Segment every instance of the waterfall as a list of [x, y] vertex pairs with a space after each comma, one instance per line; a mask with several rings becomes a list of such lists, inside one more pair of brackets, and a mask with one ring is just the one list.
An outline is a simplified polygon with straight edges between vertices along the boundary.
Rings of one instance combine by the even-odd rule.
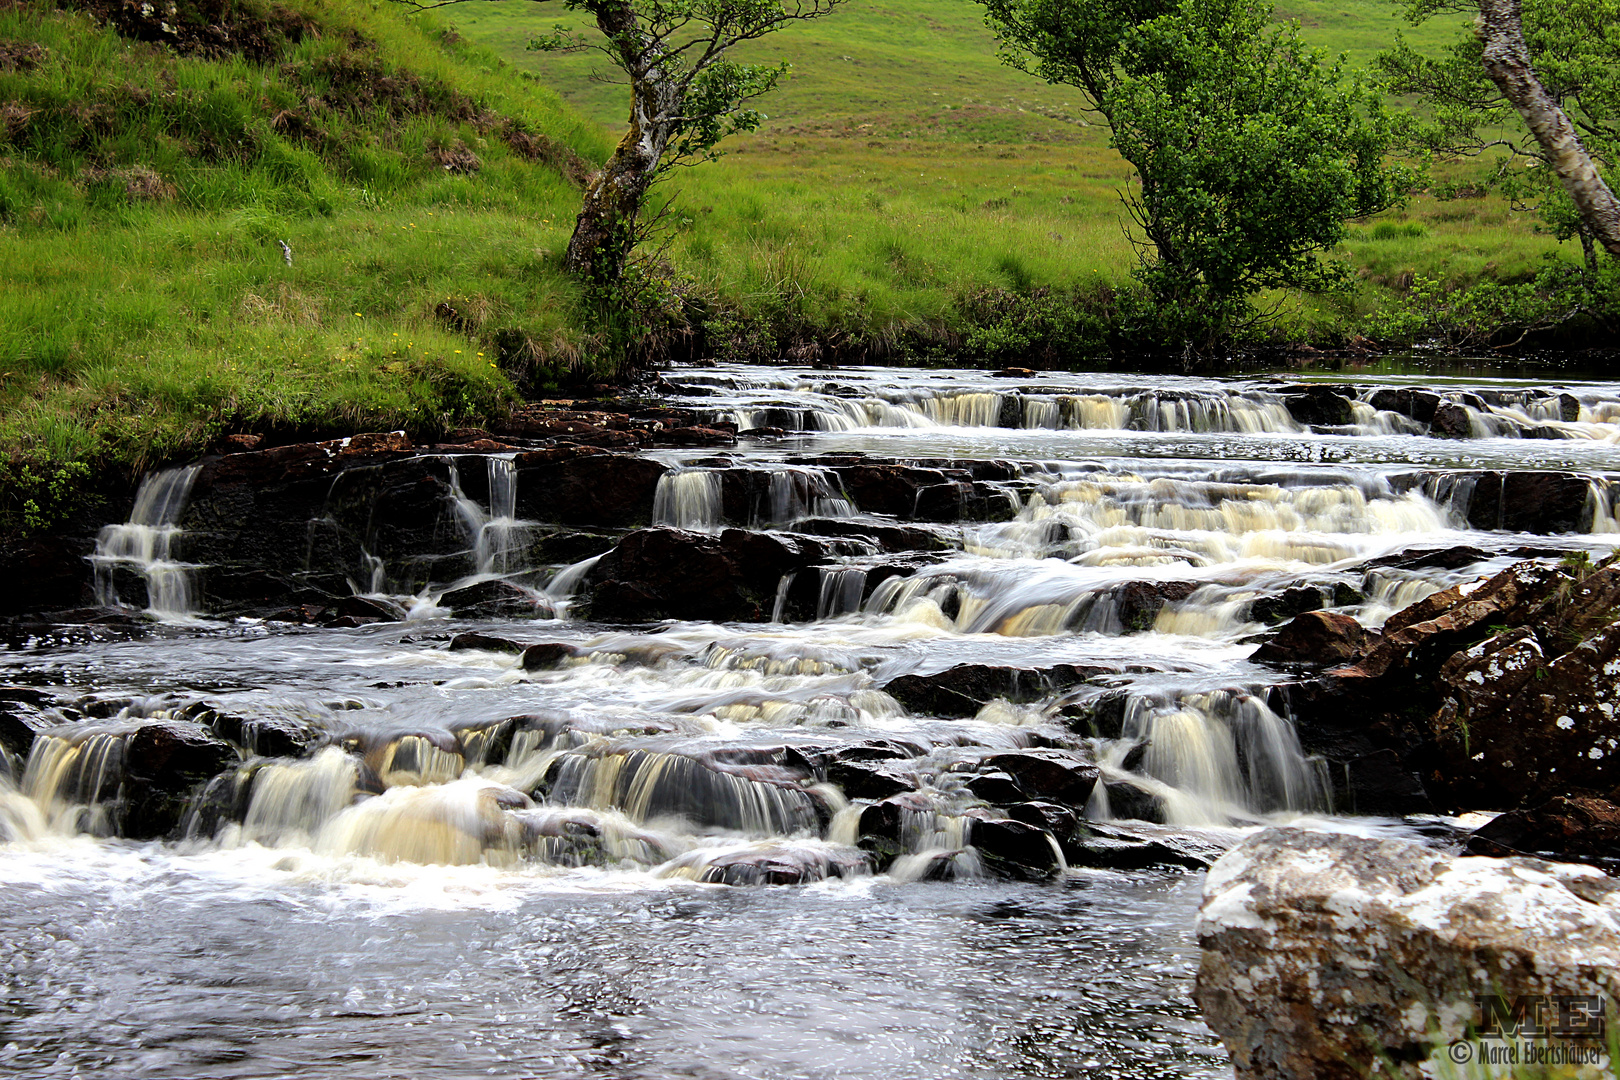
[[655, 491], [653, 524], [703, 532], [718, 531], [723, 520], [721, 473], [708, 469], [680, 469], [665, 473], [659, 480]]
[[859, 610], [868, 574], [864, 568], [822, 568], [820, 574], [817, 620], [823, 620]]
[[786, 525], [812, 517], [848, 518], [855, 516], [856, 511], [852, 503], [844, 498], [834, 479], [825, 470], [806, 467], [784, 467], [771, 470], [768, 491], [769, 513], [756, 513], [756, 526]]
[[91, 560], [95, 570], [95, 585], [98, 604], [110, 607], [121, 604], [116, 577], [118, 569], [131, 569], [143, 577], [147, 598], [146, 611], [156, 616], [174, 618], [190, 615], [192, 606], [190, 572], [196, 567], [174, 560], [174, 543], [182, 533], [179, 524], [199, 467], [192, 465], [148, 474], [140, 485], [129, 521], [102, 528]]
[[457, 521], [471, 545], [475, 574], [510, 574], [523, 568], [514, 564], [520, 540], [530, 525], [516, 518], [517, 475], [515, 463], [510, 457], [482, 456], [486, 469], [490, 505], [488, 511], [464, 492], [458, 457], [445, 458], [450, 470], [451, 497]]
[[1225, 825], [1280, 811], [1310, 811], [1327, 809], [1328, 791], [1318, 762], [1305, 757], [1291, 721], [1275, 713], [1254, 695], [1238, 690], [1192, 694], [1133, 696], [1127, 704], [1121, 738], [1104, 745], [1098, 760], [1110, 770], [1121, 770], [1132, 752], [1141, 753], [1141, 771], [1151, 782], [1144, 787], [1162, 800], [1166, 824], [1189, 826]]
[[565, 619], [571, 602], [575, 594], [592, 568], [597, 564], [602, 556], [593, 556], [564, 568], [556, 573], [545, 588], [545, 596], [550, 602], [556, 618]]

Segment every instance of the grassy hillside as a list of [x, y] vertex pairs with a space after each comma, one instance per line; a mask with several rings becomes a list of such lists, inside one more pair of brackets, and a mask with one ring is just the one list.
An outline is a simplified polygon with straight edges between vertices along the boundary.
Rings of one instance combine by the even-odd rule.
[[[392, 5], [361, 0], [227, 0], [183, 9], [195, 18], [165, 27], [109, 0], [89, 0], [69, 10], [28, 2], [0, 6], [0, 321], [0, 442], [16, 476], [48, 477], [47, 462], [112, 460], [136, 467], [201, 443], [225, 427], [323, 426], [424, 427], [484, 415], [514, 393], [498, 363], [523, 364], [534, 340], [564, 356], [580, 342], [571, 286], [556, 268], [585, 174], [609, 149], [605, 134], [532, 79], [515, 77], [498, 59], [429, 20], [405, 20]], [[453, 316], [434, 315], [449, 300]]]
[[[116, 0], [0, 0], [0, 463], [0, 531], [40, 523], [87, 463], [137, 469], [199, 448], [224, 429], [436, 428], [479, 420], [574, 364], [583, 377], [605, 353], [560, 263], [584, 175], [609, 152], [623, 107], [623, 87], [596, 79], [602, 60], [528, 53], [523, 43], [569, 13], [527, 0], [468, 3], [431, 17], [383, 0], [197, 0], [145, 9]], [[705, 313], [708, 347], [765, 359], [796, 343], [918, 358], [943, 354], [1006, 361], [1033, 344], [1092, 350], [1118, 320], [1135, 255], [1120, 226], [1118, 191], [1129, 172], [1069, 88], [1044, 86], [1002, 66], [971, 0], [853, 0], [836, 15], [750, 46], [752, 59], [792, 59], [797, 73], [765, 106], [773, 118], [718, 163], [680, 173], [666, 259], [688, 313]], [[1443, 203], [1421, 196], [1407, 210], [1356, 229], [1346, 252], [1366, 282], [1352, 297], [1282, 296], [1284, 337], [1341, 338], [1419, 275], [1453, 284], [1528, 278], [1554, 244], [1493, 198]], [[1287, 0], [1310, 37], [1364, 59], [1393, 38], [1399, 19], [1381, 0]], [[1455, 33], [1440, 20], [1411, 36], [1433, 45]]]
[[[677, 187], [689, 226], [670, 247], [676, 266], [743, 311], [769, 316], [795, 306], [822, 312], [832, 333], [860, 324], [897, 331], [911, 322], [949, 321], [957, 297], [974, 287], [1115, 287], [1127, 283], [1134, 256], [1120, 228], [1118, 192], [1130, 170], [1107, 145], [1106, 131], [1087, 120], [1077, 91], [1041, 83], [999, 64], [979, 6], [968, 0], [852, 0], [836, 14], [748, 45], [742, 56], [759, 61], [790, 60], [795, 68], [791, 81], [762, 105], [771, 118], [756, 135], [731, 141], [726, 159], [682, 176]], [[1311, 335], [1342, 326], [1383, 303], [1384, 286], [1402, 286], [1420, 274], [1455, 285], [1532, 277], [1555, 244], [1497, 198], [1444, 202], [1421, 196], [1385, 224], [1356, 230], [1345, 250], [1370, 285], [1357, 296], [1331, 303], [1290, 297], [1286, 333]], [[442, 16], [522, 69], [535, 72], [584, 113], [615, 130], [622, 129], [625, 99], [600, 56], [530, 53], [525, 42], [560, 21], [579, 26], [578, 16], [528, 0], [501, 0], [451, 6]], [[1363, 64], [1402, 33], [1419, 46], [1437, 49], [1455, 37], [1462, 17], [1441, 17], [1411, 28], [1389, 0], [1283, 0], [1278, 16], [1298, 20], [1308, 40]], [[1448, 178], [1475, 170], [1477, 163], [1438, 163], [1437, 175]]]

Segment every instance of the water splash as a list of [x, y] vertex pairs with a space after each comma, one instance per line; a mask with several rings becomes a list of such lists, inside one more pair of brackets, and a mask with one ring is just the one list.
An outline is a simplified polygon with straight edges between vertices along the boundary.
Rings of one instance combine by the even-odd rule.
[[174, 558], [175, 541], [183, 534], [179, 524], [200, 466], [192, 465], [148, 474], [139, 487], [129, 521], [104, 527], [100, 533], [92, 560], [98, 604], [109, 607], [121, 605], [116, 574], [121, 569], [132, 570], [144, 580], [148, 612], [161, 618], [183, 618], [192, 613], [191, 572], [197, 568]]

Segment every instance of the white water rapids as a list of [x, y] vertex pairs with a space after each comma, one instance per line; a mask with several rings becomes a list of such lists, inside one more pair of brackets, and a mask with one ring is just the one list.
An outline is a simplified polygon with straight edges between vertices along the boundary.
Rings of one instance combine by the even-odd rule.
[[[439, 1076], [820, 1078], [1230, 1075], [1222, 1052], [1189, 1003], [1199, 872], [1059, 867], [1043, 882], [1006, 881], [972, 844], [975, 816], [997, 811], [990, 758], [1046, 750], [1094, 763], [1101, 780], [1076, 811], [1096, 824], [1213, 851], [1265, 822], [1402, 831], [1436, 824], [1351, 819], [1270, 688], [1283, 677], [1247, 660], [1283, 594], [1378, 625], [1399, 607], [1536, 551], [1605, 553], [1619, 542], [1613, 477], [1620, 474], [1620, 394], [1604, 384], [1435, 379], [1467, 431], [1445, 439], [1372, 399], [1411, 380], [1359, 380], [1347, 424], [1302, 424], [1279, 382], [1052, 375], [1001, 380], [966, 372], [714, 368], [672, 372], [685, 406], [744, 429], [782, 429], [723, 451], [657, 451], [665, 471], [641, 520], [715, 540], [736, 529], [850, 539], [824, 564], [783, 576], [772, 623], [601, 625], [567, 618], [588, 601], [598, 557], [537, 564], [514, 455], [445, 457], [444, 550], [419, 565], [375, 556], [327, 570], [412, 618], [334, 630], [209, 617], [206, 569], [185, 562], [190, 467], [149, 477], [127, 522], [106, 527], [93, 557], [102, 602], [150, 620], [143, 635], [21, 640], [0, 657], [0, 709], [40, 731], [29, 752], [0, 766], [0, 1072], [43, 1077]], [[166, 841], [123, 840], [119, 824], [138, 788], [136, 733], [159, 721], [204, 725], [242, 746]], [[1477, 477], [1532, 469], [1576, 473], [1587, 504], [1556, 536], [1479, 526]], [[961, 665], [1094, 673], [939, 716], [887, 687]], [[851, 468], [898, 461], [976, 499], [972, 515], [876, 514]], [[464, 619], [444, 598], [491, 583], [532, 598], [537, 618]], [[887, 861], [873, 861], [865, 814], [885, 797], [872, 778], [905, 791]], [[449, 649], [455, 634], [562, 646], [544, 665], [496, 647]], [[891, 529], [890, 551], [859, 538], [861, 528]], [[1466, 550], [1467, 557], [1412, 561], [1410, 552]]]

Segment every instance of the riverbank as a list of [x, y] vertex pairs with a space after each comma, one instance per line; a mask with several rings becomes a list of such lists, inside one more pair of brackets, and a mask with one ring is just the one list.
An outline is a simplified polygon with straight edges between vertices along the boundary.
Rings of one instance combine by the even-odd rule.
[[[1124, 177], [1092, 129], [1009, 105], [957, 116], [932, 135], [885, 129], [869, 140], [804, 126], [799, 112], [735, 146], [735, 155], [683, 177], [667, 260], [632, 331], [610, 331], [559, 267], [583, 176], [608, 150], [608, 132], [570, 111], [547, 86], [436, 22], [354, 4], [237, 5], [222, 39], [202, 23], [174, 27], [121, 6], [14, 4], [0, 13], [0, 99], [7, 103], [0, 177], [0, 261], [9, 268], [0, 321], [17, 330], [0, 341], [0, 532], [12, 537], [51, 528], [86, 482], [132, 485], [152, 465], [197, 455], [231, 433], [287, 440], [396, 429], [428, 443], [461, 426], [493, 426], [525, 399], [588, 395], [647, 363], [683, 359], [1147, 369], [1186, 362], [1131, 284], [1131, 247], [1119, 231], [1113, 190]], [[1517, 339], [1524, 328], [1572, 309], [1567, 281], [1534, 281], [1552, 241], [1515, 225], [1491, 199], [1443, 203], [1421, 195], [1407, 216], [1355, 225], [1345, 254], [1362, 274], [1356, 292], [1334, 297], [1282, 296], [1279, 321], [1204, 363], [1212, 370], [1236, 357], [1338, 370], [1412, 341], [1482, 349]], [[1576, 319], [1564, 337], [1530, 336], [1520, 347], [1577, 347], [1592, 327]], [[895, 85], [927, 98], [913, 72]], [[988, 59], [973, 78], [994, 81]]]

